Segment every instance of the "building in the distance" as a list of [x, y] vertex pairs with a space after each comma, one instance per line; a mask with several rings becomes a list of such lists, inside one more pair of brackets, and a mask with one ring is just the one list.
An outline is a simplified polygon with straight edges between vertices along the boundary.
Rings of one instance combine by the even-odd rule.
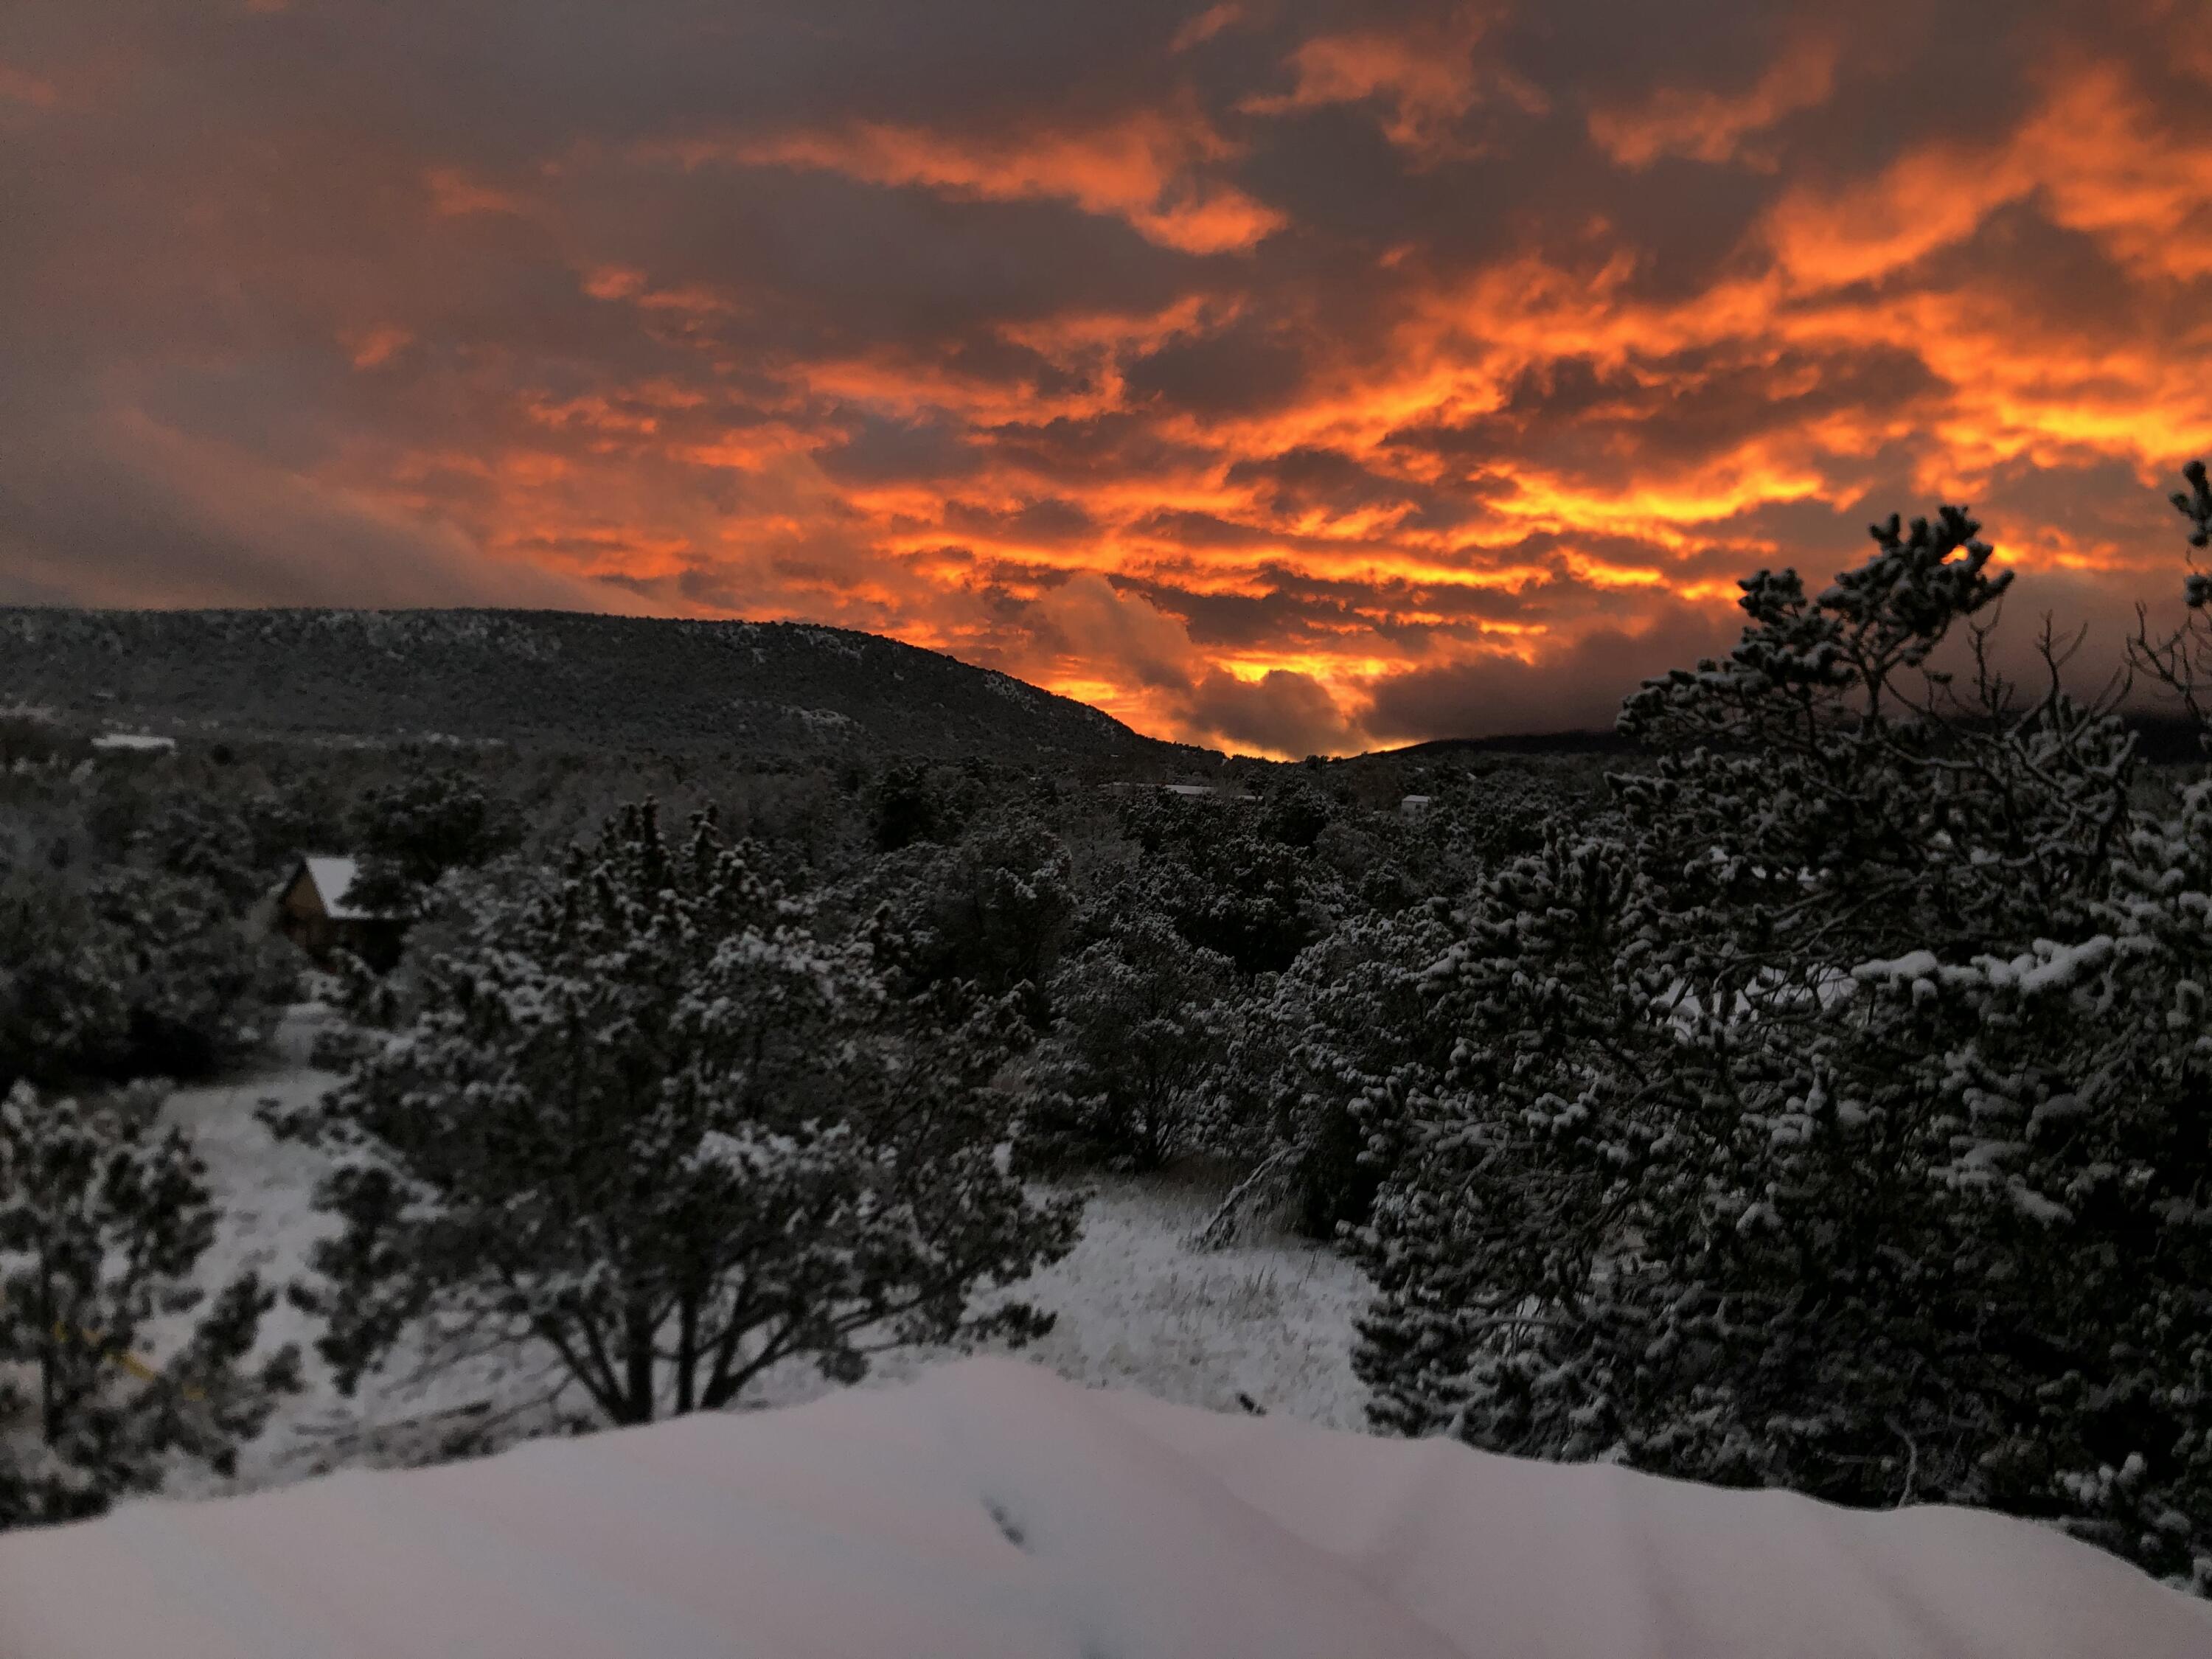
[[1188, 799], [1221, 802], [1250, 801], [1257, 798], [1252, 793], [1238, 789], [1231, 785], [1183, 782], [1153, 783], [1110, 782], [1097, 786], [1101, 792], [1119, 796], [1125, 796], [1149, 790]]
[[388, 967], [397, 957], [405, 927], [405, 917], [362, 905], [352, 895], [360, 876], [359, 860], [345, 856], [313, 854], [302, 856], [282, 890], [276, 914], [277, 927], [318, 962], [328, 962], [335, 951], [344, 950], [378, 969]]

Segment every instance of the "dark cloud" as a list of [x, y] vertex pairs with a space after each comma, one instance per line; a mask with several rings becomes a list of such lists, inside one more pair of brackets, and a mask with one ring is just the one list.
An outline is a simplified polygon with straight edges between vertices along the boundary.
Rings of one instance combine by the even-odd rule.
[[1286, 403], [1297, 391], [1306, 372], [1305, 353], [1297, 342], [1285, 334], [1249, 324], [1190, 341], [1177, 341], [1129, 364], [1125, 380], [1130, 396], [1139, 403], [1155, 403], [1204, 416], [1261, 412]]
[[607, 586], [523, 564], [489, 561], [465, 538], [345, 497], [251, 457], [191, 441], [142, 418], [50, 432], [43, 443], [0, 453], [0, 603], [231, 606], [343, 605], [379, 607], [510, 605], [588, 610], [654, 610]]
[[1395, 505], [1419, 499], [1425, 501], [1430, 494], [1415, 484], [1376, 472], [1361, 460], [1343, 452], [1315, 446], [1297, 446], [1276, 454], [1238, 459], [1227, 467], [1224, 481], [1231, 486], [1251, 488], [1265, 507], [1278, 516], [1291, 517], [1304, 510], [1320, 508], [1340, 514], [1366, 507]]
[[1186, 550], [1245, 549], [1279, 543], [1279, 539], [1261, 527], [1234, 522], [1211, 513], [1187, 510], [1162, 510], [1146, 514], [1131, 526], [1135, 535], [1167, 541]]
[[863, 412], [853, 420], [842, 441], [817, 453], [820, 464], [833, 477], [853, 483], [877, 483], [895, 480], [927, 481], [955, 478], [975, 469], [975, 461], [966, 447], [963, 428], [942, 417], [903, 421]]
[[1724, 613], [1673, 604], [1632, 629], [1606, 623], [1582, 635], [1571, 647], [1532, 663], [1500, 653], [1389, 676], [1376, 684], [1364, 726], [1370, 736], [1387, 742], [1413, 742], [1443, 737], [1609, 729], [1624, 696], [1643, 679], [1728, 650], [1741, 631]]
[[1352, 728], [1325, 687], [1308, 674], [1279, 669], [1269, 671], [1255, 681], [1244, 681], [1218, 672], [1209, 674], [1194, 690], [1188, 705], [1188, 718], [1199, 728], [1216, 734], [1231, 751], [1296, 754], [1340, 752], [1352, 738]]
[[1001, 509], [957, 501], [947, 503], [944, 517], [947, 526], [974, 535], [1014, 540], [1025, 544], [1060, 546], [1083, 543], [1097, 537], [1100, 526], [1079, 502], [1054, 497], [1024, 501], [1017, 508]]

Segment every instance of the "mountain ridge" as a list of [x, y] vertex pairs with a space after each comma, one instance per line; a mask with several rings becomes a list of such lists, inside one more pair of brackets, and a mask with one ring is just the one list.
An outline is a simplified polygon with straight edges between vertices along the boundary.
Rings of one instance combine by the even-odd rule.
[[798, 755], [857, 750], [938, 759], [984, 754], [1008, 759], [1194, 760], [1212, 753], [1146, 737], [1096, 708], [994, 671], [878, 635], [812, 623], [640, 617], [550, 610], [313, 608], [137, 610], [0, 606], [0, 700], [72, 716], [236, 736], [462, 739], [536, 744], [621, 743]]

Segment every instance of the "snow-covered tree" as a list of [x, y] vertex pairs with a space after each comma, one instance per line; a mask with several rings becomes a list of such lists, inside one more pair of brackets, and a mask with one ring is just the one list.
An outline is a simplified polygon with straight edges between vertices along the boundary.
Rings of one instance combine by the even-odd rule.
[[[2212, 748], [2212, 574], [2195, 568], [2194, 562], [2184, 582], [2185, 618], [2179, 626], [2155, 636], [2151, 632], [2147, 611], [2142, 612], [2130, 655], [2135, 665], [2147, 679], [2156, 682], [2177, 696], [2195, 722], [2208, 748]], [[2212, 546], [2212, 477], [2203, 460], [2191, 461], [2184, 470], [2188, 489], [2172, 495], [2171, 502], [2189, 524], [2188, 543], [2194, 550]]]
[[130, 1040], [131, 1010], [122, 986], [126, 969], [119, 939], [93, 924], [82, 902], [52, 879], [18, 872], [0, 884], [0, 1089], [26, 1079], [52, 1086], [107, 1069], [106, 1060], [125, 1051]]
[[305, 853], [340, 848], [346, 843], [344, 814], [337, 790], [326, 776], [291, 776], [244, 799], [240, 805], [254, 866], [276, 878], [296, 858]]
[[931, 848], [911, 871], [891, 869], [903, 860], [878, 860], [877, 886], [885, 874], [896, 882], [896, 892], [879, 908], [874, 926], [879, 959], [910, 988], [963, 982], [987, 997], [1004, 996], [1024, 986], [1028, 1012], [1041, 1012], [1039, 994], [1055, 972], [1076, 907], [1069, 854], [1047, 827], [1032, 817], [1018, 817], [977, 830], [951, 847]]
[[870, 838], [878, 852], [890, 853], [917, 843], [948, 843], [955, 840], [981, 805], [983, 792], [977, 769], [913, 762], [891, 765], [874, 782], [867, 795]]
[[116, 1081], [146, 1076], [199, 1077], [253, 1050], [267, 1032], [270, 1004], [290, 990], [291, 969], [282, 947], [252, 936], [222, 891], [200, 880], [139, 866], [110, 866], [83, 884], [21, 873], [0, 884], [0, 1087], [25, 1078], [58, 1088], [87, 1079]]
[[140, 837], [148, 865], [163, 873], [194, 881], [217, 894], [235, 910], [242, 910], [267, 887], [270, 872], [256, 865], [252, 831], [243, 817], [219, 803], [196, 795], [182, 795], [164, 803]]
[[278, 1395], [297, 1386], [297, 1352], [288, 1348], [252, 1364], [260, 1318], [274, 1300], [250, 1271], [226, 1286], [167, 1358], [152, 1364], [140, 1352], [152, 1328], [193, 1311], [205, 1298], [195, 1273], [218, 1222], [198, 1160], [182, 1132], [155, 1133], [145, 1102], [128, 1098], [106, 1106], [45, 1096], [22, 1083], [0, 1102], [0, 1527], [95, 1515], [118, 1497], [157, 1489], [173, 1457], [191, 1456], [229, 1474], [240, 1445], [260, 1432]]
[[1232, 1020], [1220, 1078], [1234, 1123], [1256, 1137], [1259, 1160], [1218, 1221], [1212, 1237], [1227, 1239], [1251, 1216], [1271, 1208], [1316, 1238], [1334, 1238], [1340, 1224], [1365, 1222], [1382, 1171], [1368, 1145], [1380, 1128], [1377, 1105], [1389, 1089], [1440, 1076], [1456, 1036], [1422, 997], [1414, 974], [1452, 943], [1449, 905], [1438, 900], [1349, 917], [1300, 954], [1287, 970], [1252, 982]]
[[[1621, 725], [1658, 749], [1655, 769], [1616, 779], [1626, 830], [1614, 842], [1560, 843], [1494, 878], [1424, 983], [1463, 1033], [1441, 1087], [1382, 1113], [1392, 1173], [1359, 1249], [1382, 1287], [1359, 1357], [1382, 1422], [1547, 1455], [1610, 1456], [1707, 1480], [1790, 1486], [1850, 1503], [1948, 1500], [2045, 1516], [2185, 1583], [2212, 1581], [2212, 1121], [2203, 1005], [2212, 861], [2199, 795], [2172, 822], [2130, 810], [2133, 744], [2118, 721], [2062, 689], [2063, 647], [2045, 636], [2045, 682], [2025, 693], [1992, 668], [1985, 618], [2008, 582], [1962, 512], [1875, 528], [1876, 556], [1816, 595], [1787, 571], [1746, 581], [1744, 639], [1728, 659], [1656, 680], [1628, 702]], [[1968, 664], [1962, 680], [1936, 666], [1947, 640]]]
[[1058, 1017], [1032, 1067], [1039, 1121], [1063, 1151], [1116, 1168], [1150, 1170], [1191, 1151], [1222, 1149], [1223, 1060], [1227, 1052], [1234, 1008], [1234, 969], [1226, 957], [1189, 944], [1159, 916], [1140, 912], [1068, 961], [1052, 988]]
[[450, 771], [431, 771], [367, 792], [354, 811], [354, 832], [364, 863], [349, 897], [362, 908], [393, 914], [412, 912], [424, 891], [451, 869], [477, 867], [520, 845], [522, 823], [512, 804], [489, 794], [468, 777]]
[[1162, 915], [1193, 945], [1226, 957], [1244, 973], [1279, 971], [1323, 931], [1313, 896], [1311, 856], [1269, 831], [1316, 834], [1303, 794], [1265, 820], [1242, 805], [1140, 794], [1123, 811], [1124, 828], [1141, 855], [1120, 881], [1095, 896], [1092, 912], [1104, 921], [1091, 931], [1099, 938], [1121, 918], [1142, 912]]
[[423, 1009], [410, 1026], [378, 1042], [327, 1099], [274, 1124], [331, 1146], [341, 1161], [319, 1195], [343, 1226], [313, 1256], [319, 1279], [299, 1293], [329, 1322], [320, 1348], [348, 1389], [411, 1335], [436, 1359], [535, 1346], [612, 1422], [729, 1404], [757, 1374], [786, 1358], [807, 1358], [837, 1377], [857, 1376], [874, 1347], [973, 1330], [972, 1293], [1017, 1280], [1073, 1243], [1076, 1211], [1030, 1197], [1021, 1178], [1023, 1123], [992, 1082], [1023, 1034], [1005, 1004], [987, 1004], [957, 1022], [890, 995], [865, 945], [817, 938], [801, 905], [758, 875], [757, 849], [726, 843], [702, 815], [686, 845], [669, 844], [650, 805], [627, 809], [552, 882], [483, 915], [473, 941], [427, 964]]
[[101, 872], [87, 896], [95, 927], [110, 939], [123, 971], [120, 986], [130, 1011], [129, 1046], [114, 1073], [125, 1076], [201, 1077], [250, 1054], [266, 1038], [274, 1006], [288, 1000], [296, 968], [285, 946], [254, 933], [220, 887], [165, 872], [124, 866]]
[[1559, 832], [1542, 854], [1516, 860], [1486, 880], [1462, 918], [1463, 934], [1413, 977], [1425, 1023], [1457, 1034], [1441, 1066], [1403, 1065], [1365, 1085], [1353, 1104], [1371, 1158], [1387, 1172], [1368, 1224], [1351, 1235], [1354, 1249], [1376, 1282], [1377, 1296], [1362, 1325], [1357, 1367], [1376, 1391], [1370, 1413], [1378, 1425], [1413, 1434], [1448, 1427], [1486, 1446], [1525, 1453], [1589, 1456], [1604, 1449], [1609, 1424], [1583, 1416], [1605, 1390], [1609, 1358], [1592, 1331], [1612, 1316], [1597, 1264], [1636, 1204], [1635, 1164], [1663, 1132], [1652, 1101], [1674, 1074], [1663, 1025], [1645, 1017], [1636, 988], [1647, 952], [1650, 904], [1626, 844]]

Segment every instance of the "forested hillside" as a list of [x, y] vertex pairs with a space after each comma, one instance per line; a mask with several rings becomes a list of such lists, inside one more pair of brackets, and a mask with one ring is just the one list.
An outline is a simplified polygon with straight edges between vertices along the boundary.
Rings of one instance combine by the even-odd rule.
[[0, 608], [0, 702], [45, 707], [64, 715], [134, 722], [195, 732], [392, 738], [435, 736], [538, 744], [739, 749], [756, 754], [991, 755], [1007, 758], [1169, 757], [1177, 753], [1085, 705], [932, 652], [866, 633], [801, 624], [677, 621], [568, 613], [478, 611], [373, 611], [325, 610], [117, 611]]

